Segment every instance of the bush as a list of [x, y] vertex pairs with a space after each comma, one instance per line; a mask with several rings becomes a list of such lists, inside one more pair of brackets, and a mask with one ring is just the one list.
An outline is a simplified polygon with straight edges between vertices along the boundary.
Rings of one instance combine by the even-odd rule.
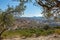
[[60, 29], [60, 26], [56, 26], [58, 27], [53, 27], [56, 29]]
[[56, 28], [55, 33], [60, 35], [60, 29], [57, 29]]
[[44, 25], [43, 29], [47, 30], [50, 29], [49, 25]]
[[44, 36], [49, 35], [55, 33], [56, 33], [60, 34], [60, 30], [56, 30], [48, 29], [48, 30], [37, 28], [32, 28], [28, 29], [20, 29], [7, 31], [2, 34], [2, 36], [3, 38], [8, 37], [12, 37], [16, 35], [20, 36], [31, 37], [33, 35], [37, 37], [40, 36]]
[[30, 37], [33, 35], [33, 30], [27, 29], [22, 29], [24, 30], [20, 30], [20, 32], [21, 36]]

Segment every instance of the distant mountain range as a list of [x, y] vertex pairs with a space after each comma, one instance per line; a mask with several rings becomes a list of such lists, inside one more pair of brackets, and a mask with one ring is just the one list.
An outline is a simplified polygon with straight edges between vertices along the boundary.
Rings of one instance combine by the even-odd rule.
[[46, 18], [42, 17], [19, 17], [21, 18], [16, 18], [16, 19], [29, 21], [35, 21], [43, 24], [47, 24], [51, 26], [60, 26], [60, 22], [56, 22], [53, 20], [49, 20], [49, 22]]

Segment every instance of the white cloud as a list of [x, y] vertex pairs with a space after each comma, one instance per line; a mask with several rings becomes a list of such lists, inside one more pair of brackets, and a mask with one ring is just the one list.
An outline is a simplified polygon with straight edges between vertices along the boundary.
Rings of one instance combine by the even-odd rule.
[[21, 16], [24, 17], [34, 17], [34, 16], [38, 17], [42, 17], [44, 15], [39, 13], [37, 14], [25, 14]]

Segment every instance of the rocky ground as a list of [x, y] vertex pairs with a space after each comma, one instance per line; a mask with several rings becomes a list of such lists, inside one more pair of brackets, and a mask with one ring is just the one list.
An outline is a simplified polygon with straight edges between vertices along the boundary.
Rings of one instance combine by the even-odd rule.
[[4, 40], [60, 40], [60, 35], [54, 36], [56, 35], [50, 35], [48, 36], [43, 36], [37, 37], [25, 38], [21, 38], [17, 37], [15, 38], [3, 39]]

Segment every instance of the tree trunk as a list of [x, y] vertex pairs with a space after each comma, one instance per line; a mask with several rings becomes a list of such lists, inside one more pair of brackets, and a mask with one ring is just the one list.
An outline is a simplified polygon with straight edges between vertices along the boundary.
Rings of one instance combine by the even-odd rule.
[[4, 39], [2, 38], [0, 34], [0, 40]]
[[4, 29], [0, 32], [0, 40], [4, 39], [1, 37], [1, 35], [4, 34], [2, 33], [8, 29]]

